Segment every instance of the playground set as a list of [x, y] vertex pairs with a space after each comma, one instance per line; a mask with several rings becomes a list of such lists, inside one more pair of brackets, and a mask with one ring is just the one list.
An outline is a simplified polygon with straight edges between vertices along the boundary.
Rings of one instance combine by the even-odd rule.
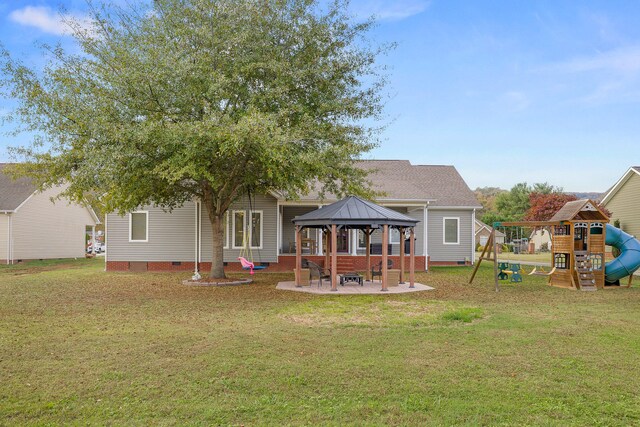
[[[499, 291], [499, 280], [508, 280], [515, 282], [522, 282], [524, 272], [521, 263], [498, 261], [498, 245], [495, 238], [495, 230], [500, 227], [524, 227], [547, 230], [551, 236], [551, 267], [548, 271], [538, 265], [527, 275], [540, 275], [548, 277], [550, 286], [587, 291], [621, 286], [619, 281], [628, 276], [627, 288], [631, 286], [633, 274], [640, 266], [640, 242], [632, 236], [609, 224], [609, 219], [592, 200], [585, 199], [566, 203], [549, 221], [496, 222], [470, 279], [469, 283], [473, 282], [482, 260], [493, 261], [495, 289]], [[620, 251], [620, 255], [605, 264], [605, 245], [613, 246]]]

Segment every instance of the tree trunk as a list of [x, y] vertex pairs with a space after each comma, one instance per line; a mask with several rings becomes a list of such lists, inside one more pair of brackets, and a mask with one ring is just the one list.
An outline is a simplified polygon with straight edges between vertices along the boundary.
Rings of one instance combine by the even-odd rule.
[[224, 239], [224, 212], [220, 215], [213, 215], [213, 218], [211, 219], [213, 248], [212, 253], [212, 262], [209, 277], [215, 279], [225, 278], [223, 255]]
[[214, 203], [212, 195], [206, 192], [204, 193], [203, 203], [207, 210], [212, 230], [212, 262], [209, 277], [213, 279], [217, 279], [226, 278], [224, 270], [223, 250], [224, 244], [224, 218], [226, 210], [219, 212]]

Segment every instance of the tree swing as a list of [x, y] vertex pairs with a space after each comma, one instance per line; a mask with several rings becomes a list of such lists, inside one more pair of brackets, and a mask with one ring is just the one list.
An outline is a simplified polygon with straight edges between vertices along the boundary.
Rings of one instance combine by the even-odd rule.
[[[251, 228], [251, 214], [253, 211], [253, 205], [250, 190], [247, 193], [249, 204], [248, 227], [243, 234], [243, 245], [237, 258], [240, 262], [243, 270], [249, 270], [251, 276], [257, 271], [266, 269], [267, 265], [255, 265], [251, 244], [248, 237], [248, 232]], [[260, 226], [263, 227], [262, 221], [262, 215], [261, 217], [261, 222]], [[258, 249], [258, 257], [260, 260], [259, 247]], [[245, 219], [245, 225], [247, 222]]]

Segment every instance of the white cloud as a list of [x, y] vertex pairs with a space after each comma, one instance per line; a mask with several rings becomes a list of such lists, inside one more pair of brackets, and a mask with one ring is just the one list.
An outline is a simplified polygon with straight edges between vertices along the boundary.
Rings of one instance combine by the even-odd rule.
[[430, 0], [398, 0], [394, 1], [376, 0], [360, 0], [362, 1], [353, 2], [352, 6], [357, 17], [365, 18], [374, 15], [378, 20], [397, 21], [422, 13], [430, 6]]
[[8, 15], [12, 21], [25, 26], [35, 27], [44, 32], [56, 35], [68, 35], [72, 33], [72, 29], [69, 25], [70, 20], [76, 22], [82, 27], [86, 28], [90, 27], [91, 21], [87, 16], [74, 14], [67, 14], [63, 15], [54, 11], [50, 8], [46, 7], [31, 6], [27, 6], [13, 11]]

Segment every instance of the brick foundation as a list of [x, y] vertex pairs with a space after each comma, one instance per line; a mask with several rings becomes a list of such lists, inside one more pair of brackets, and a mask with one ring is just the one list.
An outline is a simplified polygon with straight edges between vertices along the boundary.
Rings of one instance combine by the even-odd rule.
[[454, 262], [456, 261], [431, 261], [430, 259], [429, 265], [432, 266], [468, 266], [472, 265], [470, 262], [466, 261]]
[[[146, 262], [146, 270], [158, 272], [187, 271], [194, 271], [195, 262], [181, 262], [180, 265], [175, 265], [171, 262], [150, 262]], [[339, 256], [339, 266], [338, 273], [343, 273], [347, 270], [351, 270], [362, 271], [366, 270], [366, 257], [362, 256]], [[270, 263], [266, 271], [273, 272], [291, 272], [295, 267], [295, 256], [280, 256], [278, 263]], [[134, 269], [129, 261], [106, 261], [106, 271], [131, 271], [142, 268], [139, 262], [135, 262], [135, 267]], [[225, 271], [232, 272], [239, 272], [244, 270], [239, 262], [229, 262], [225, 267]], [[425, 264], [426, 258], [423, 256], [415, 256], [415, 265], [416, 271], [425, 271]], [[324, 266], [325, 256], [315, 256], [305, 255], [302, 257]], [[199, 271], [209, 271], [211, 268], [211, 262], [203, 262], [199, 264]], [[399, 256], [395, 255], [388, 258], [394, 263], [394, 268], [399, 268]], [[371, 257], [371, 266], [380, 262], [382, 258], [379, 254]], [[405, 259], [405, 271], [408, 271], [410, 262], [408, 255]], [[345, 271], [340, 270], [341, 265]], [[453, 263], [449, 265], [457, 265]]]

